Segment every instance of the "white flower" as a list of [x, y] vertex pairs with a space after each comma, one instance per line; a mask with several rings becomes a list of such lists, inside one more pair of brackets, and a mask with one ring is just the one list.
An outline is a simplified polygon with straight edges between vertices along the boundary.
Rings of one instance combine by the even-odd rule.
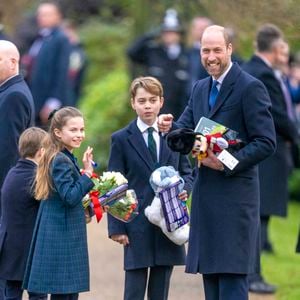
[[114, 180], [118, 186], [119, 186], [128, 182], [126, 178], [119, 172], [115, 172], [113, 171], [111, 172], [103, 172], [103, 175], [101, 177], [101, 181], [105, 181]]

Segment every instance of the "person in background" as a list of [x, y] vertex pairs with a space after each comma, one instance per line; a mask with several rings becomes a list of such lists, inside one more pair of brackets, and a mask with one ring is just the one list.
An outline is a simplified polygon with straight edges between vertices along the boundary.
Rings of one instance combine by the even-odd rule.
[[0, 11], [0, 40], [10, 40], [9, 36], [6, 34], [5, 30], [4, 26], [5, 28], [3, 21], [2, 23], [3, 15], [3, 14], [1, 10]]
[[[270, 96], [272, 104], [272, 114], [275, 126], [276, 134], [277, 147], [274, 155], [268, 158], [259, 164], [260, 194], [261, 246], [261, 251], [274, 252], [273, 247], [269, 238], [268, 230], [270, 218], [273, 215], [285, 217], [287, 213], [288, 189], [288, 177], [290, 170], [291, 154], [290, 147], [291, 143], [297, 145], [299, 140], [298, 131], [293, 120], [293, 114], [291, 106], [287, 98], [285, 97], [281, 78], [276, 77], [275, 68], [278, 64], [278, 58], [282, 53], [283, 47], [286, 46], [282, 32], [278, 27], [272, 24], [265, 24], [258, 29], [256, 36], [256, 51], [250, 60], [243, 65], [243, 69], [250, 74], [261, 81], [265, 86]], [[275, 293], [276, 287], [264, 281], [260, 269], [258, 272], [249, 276], [250, 285], [249, 290], [255, 293]]]
[[[32, 185], [36, 170], [37, 165], [43, 154], [42, 142], [47, 133], [42, 129], [35, 127], [30, 127], [21, 134], [19, 141], [19, 148], [20, 158], [15, 166], [11, 168], [4, 181], [1, 192], [2, 222], [0, 228], [0, 263], [0, 278], [6, 281], [4, 300], [22, 300], [22, 284], [33, 231], [40, 202], [36, 201], [32, 194]], [[29, 300], [47, 300], [47, 294], [41, 294], [29, 293]]]
[[168, 9], [165, 16], [158, 35], [155, 33], [150, 33], [143, 36], [134, 41], [127, 51], [128, 56], [132, 62], [143, 66], [145, 75], [153, 76], [159, 80], [163, 86], [165, 102], [162, 111], [170, 111], [174, 114], [175, 118], [179, 117], [185, 106], [188, 98], [187, 91], [187, 86], [189, 79], [188, 62], [188, 55], [182, 40], [183, 29], [178, 19], [177, 12], [173, 9]]
[[[191, 211], [191, 223], [186, 268], [187, 273], [203, 273], [205, 300], [217, 300], [221, 299], [240, 300], [248, 300], [248, 282], [247, 275], [253, 272], [256, 268], [255, 254], [258, 250], [259, 244], [259, 192], [258, 169], [257, 164], [273, 154], [276, 146], [275, 130], [271, 112], [271, 101], [263, 83], [241, 70], [238, 64], [231, 61], [232, 45], [224, 27], [214, 25], [206, 28], [201, 38], [201, 56], [202, 62], [210, 76], [196, 82], [188, 105], [179, 119], [172, 127], [195, 129], [201, 117], [206, 117], [237, 132], [244, 145], [231, 153], [224, 163], [208, 148], [208, 156], [201, 161], [201, 168], [197, 169], [195, 179]], [[163, 133], [171, 130], [173, 115], [160, 115], [158, 120], [159, 128]], [[236, 166], [229, 164], [235, 160]]]
[[77, 107], [78, 105], [78, 100], [80, 99], [84, 77], [86, 72], [87, 64], [87, 59], [82, 43], [81, 45], [79, 34], [78, 35], [76, 24], [70, 20], [64, 20], [63, 25], [62, 23], [62, 28], [64, 32], [68, 38], [71, 45], [71, 49], [69, 65], [69, 74], [68, 74], [70, 82], [72, 95], [71, 96], [72, 100], [70, 105]]
[[188, 49], [189, 57], [189, 74], [190, 76], [188, 88], [188, 95], [190, 95], [192, 88], [194, 84], [197, 80], [202, 79], [209, 76], [209, 75], [204, 67], [201, 63], [201, 55], [200, 51], [201, 45], [200, 43], [203, 32], [207, 27], [213, 25], [213, 21], [206, 17], [198, 16], [193, 18], [190, 24], [189, 37], [190, 48]]
[[37, 10], [37, 22], [39, 29], [39, 33], [29, 50], [29, 52], [22, 57], [22, 62], [25, 73], [25, 77], [32, 92], [35, 104], [36, 114], [36, 125], [42, 127], [46, 127], [48, 115], [53, 110], [70, 104], [70, 97], [71, 93], [68, 75], [69, 69], [69, 62], [71, 47], [68, 39], [61, 29], [62, 18], [62, 14], [58, 5], [54, 2], [49, 1], [40, 3]]
[[236, 51], [237, 41], [237, 34], [234, 28], [232, 27], [226, 27], [226, 29], [230, 42], [233, 46], [232, 60], [233, 62], [237, 62], [240, 66], [244, 63], [244, 61], [239, 55]]

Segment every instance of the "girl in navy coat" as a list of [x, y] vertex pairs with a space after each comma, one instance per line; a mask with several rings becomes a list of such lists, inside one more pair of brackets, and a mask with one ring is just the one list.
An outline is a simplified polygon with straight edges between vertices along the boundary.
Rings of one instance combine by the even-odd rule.
[[[32, 191], [32, 183], [34, 178], [37, 165], [43, 154], [42, 141], [47, 133], [42, 129], [35, 127], [30, 127], [21, 134], [19, 141], [19, 150], [20, 158], [15, 166], [11, 168], [4, 181], [1, 194], [2, 220], [0, 227], [0, 278], [6, 280], [4, 299], [8, 299], [21, 300], [23, 292], [22, 288], [22, 284], [34, 226], [40, 203], [33, 198]], [[47, 295], [29, 293], [29, 299], [47, 299]]]
[[71, 300], [78, 299], [78, 292], [89, 291], [89, 270], [86, 225], [84, 210], [82, 203], [82, 199], [92, 188], [94, 184], [90, 178], [93, 171], [92, 162], [92, 148], [88, 147], [83, 156], [84, 175], [81, 174], [75, 158], [72, 153], [73, 149], [79, 148], [84, 138], [84, 122], [82, 114], [76, 108], [66, 107], [55, 112], [51, 119], [48, 138], [45, 143], [45, 153], [38, 167], [35, 182], [35, 196], [37, 200], [42, 200], [38, 214], [33, 236], [24, 279], [24, 288], [31, 292], [51, 294], [51, 299], [66, 299]]
[[172, 166], [179, 171], [185, 182], [185, 189], [188, 191], [181, 194], [182, 199], [187, 198], [187, 192], [191, 191], [192, 178], [190, 164], [186, 157], [173, 152], [169, 149], [164, 139], [159, 135], [157, 125], [157, 116], [163, 104], [163, 90], [159, 81], [152, 77], [143, 77], [133, 80], [131, 87], [131, 105], [139, 117], [120, 131], [113, 133], [109, 163], [109, 169], [113, 171], [119, 171], [127, 178], [129, 187], [135, 190], [139, 203], [139, 215], [132, 221], [126, 224], [108, 216], [108, 226], [110, 238], [124, 246], [125, 289], [124, 300], [143, 300], [147, 288], [149, 300], [166, 300], [168, 296], [169, 284], [173, 265], [185, 265], [185, 251], [184, 246], [179, 246], [170, 241], [162, 232], [160, 228], [149, 222], [144, 213], [144, 209], [153, 201], [154, 193], [149, 182], [150, 175], [158, 166]]

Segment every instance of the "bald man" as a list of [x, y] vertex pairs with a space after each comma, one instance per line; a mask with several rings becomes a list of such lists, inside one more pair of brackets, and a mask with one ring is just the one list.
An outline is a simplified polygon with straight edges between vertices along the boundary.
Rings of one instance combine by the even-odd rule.
[[[259, 196], [258, 163], [271, 155], [274, 151], [276, 143], [275, 131], [271, 111], [271, 101], [263, 83], [241, 70], [238, 64], [231, 61], [232, 47], [225, 28], [220, 26], [209, 26], [204, 31], [201, 41], [201, 55], [202, 63], [210, 76], [195, 83], [188, 105], [176, 124], [180, 128], [189, 128], [194, 129], [202, 116], [224, 125], [238, 132], [245, 145], [240, 149], [233, 150], [230, 156], [221, 162], [213, 151], [208, 151], [208, 156], [202, 160], [201, 168], [197, 170], [194, 183], [191, 213], [191, 226], [186, 267], [186, 273], [203, 273], [205, 300], [248, 300], [248, 287], [247, 274], [254, 272], [255, 268], [255, 254], [258, 250], [259, 228]], [[171, 115], [160, 115], [158, 124], [161, 130], [170, 128]], [[229, 162], [235, 161], [237, 166], [230, 166]]]
[[[21, 133], [27, 128], [33, 125], [34, 109], [33, 101], [31, 93], [28, 87], [19, 73], [19, 60], [20, 56], [15, 44], [5, 40], [0, 40], [0, 141], [0, 189], [8, 171], [16, 162], [18, 158], [18, 140]], [[1, 204], [0, 206], [0, 213], [1, 211]]]
[[[0, 141], [0, 190], [8, 170], [17, 163], [18, 155], [18, 140], [21, 133], [27, 128], [33, 125], [34, 109], [33, 101], [31, 93], [28, 87], [19, 73], [19, 61], [20, 57], [19, 52], [14, 44], [5, 40], [0, 40]], [[0, 280], [0, 300], [4, 299], [4, 289], [5, 283], [2, 277]], [[3, 240], [0, 240], [0, 254], [1, 256], [1, 251]], [[0, 217], [1, 215], [1, 203], [0, 205]], [[1, 216], [0, 218], [0, 227], [1, 225]]]

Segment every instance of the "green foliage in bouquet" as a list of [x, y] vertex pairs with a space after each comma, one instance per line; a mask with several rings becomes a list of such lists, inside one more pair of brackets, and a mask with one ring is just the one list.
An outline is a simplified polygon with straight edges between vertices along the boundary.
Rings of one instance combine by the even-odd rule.
[[102, 195], [108, 192], [117, 187], [117, 184], [115, 180], [114, 179], [110, 179], [103, 182], [99, 182], [98, 185], [97, 191], [98, 190], [102, 192], [100, 194]]

